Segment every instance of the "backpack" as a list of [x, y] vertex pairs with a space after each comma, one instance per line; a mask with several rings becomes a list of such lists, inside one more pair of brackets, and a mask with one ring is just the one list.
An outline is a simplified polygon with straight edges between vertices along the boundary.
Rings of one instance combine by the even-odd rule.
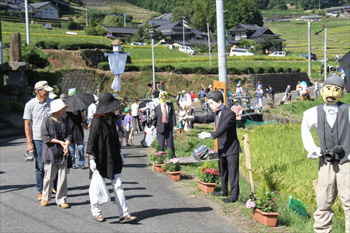
[[194, 159], [199, 160], [205, 160], [208, 156], [209, 148], [206, 146], [202, 144], [198, 146], [192, 153], [193, 154], [191, 154]]

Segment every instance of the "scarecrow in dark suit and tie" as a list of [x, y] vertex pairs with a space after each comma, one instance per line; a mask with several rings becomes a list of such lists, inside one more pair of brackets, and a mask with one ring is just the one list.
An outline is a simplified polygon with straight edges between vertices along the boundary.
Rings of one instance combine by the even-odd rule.
[[157, 127], [157, 135], [158, 141], [162, 151], [164, 151], [165, 141], [166, 139], [167, 143], [167, 147], [171, 149], [172, 150], [174, 157], [175, 155], [175, 151], [173, 139], [173, 132], [174, 128], [176, 125], [176, 119], [175, 114], [174, 107], [171, 101], [167, 101], [168, 97], [168, 93], [164, 91], [159, 94], [160, 104], [156, 106], [155, 111], [155, 117], [153, 121], [152, 122], [153, 127]]
[[225, 106], [223, 103], [223, 95], [221, 91], [213, 91], [208, 94], [208, 102], [213, 113], [209, 115], [201, 116], [188, 116], [183, 119], [199, 123], [208, 123], [215, 122], [216, 131], [210, 132], [202, 132], [198, 135], [201, 140], [208, 138], [218, 139], [218, 149], [221, 178], [222, 190], [221, 192], [213, 193], [214, 196], [228, 196], [228, 180], [231, 187], [231, 194], [229, 197], [221, 199], [225, 202], [234, 202], [238, 199], [239, 193], [239, 155], [242, 151], [237, 137], [236, 126], [236, 114]]

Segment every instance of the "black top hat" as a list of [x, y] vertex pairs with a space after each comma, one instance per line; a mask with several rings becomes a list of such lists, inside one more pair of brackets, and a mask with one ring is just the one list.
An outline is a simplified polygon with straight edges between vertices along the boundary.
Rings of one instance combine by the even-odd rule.
[[102, 93], [99, 97], [99, 106], [96, 112], [98, 114], [103, 114], [108, 113], [112, 111], [118, 107], [120, 103], [120, 101], [114, 98], [112, 94], [110, 93]]

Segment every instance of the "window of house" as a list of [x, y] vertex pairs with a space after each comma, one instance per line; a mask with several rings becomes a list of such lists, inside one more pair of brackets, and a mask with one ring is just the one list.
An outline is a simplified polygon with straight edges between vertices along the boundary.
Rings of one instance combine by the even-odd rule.
[[241, 39], [241, 34], [239, 33], [235, 33], [235, 40], [237, 41]]

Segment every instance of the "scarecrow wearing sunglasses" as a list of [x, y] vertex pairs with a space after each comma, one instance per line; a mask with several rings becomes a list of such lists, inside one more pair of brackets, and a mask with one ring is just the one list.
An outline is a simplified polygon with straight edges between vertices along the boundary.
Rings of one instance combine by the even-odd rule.
[[[350, 105], [339, 101], [344, 95], [343, 91], [345, 84], [341, 77], [334, 75], [326, 80], [321, 90], [321, 94], [325, 103], [314, 107], [304, 112], [302, 126], [302, 138], [305, 149], [308, 151], [308, 159], [319, 159], [319, 163], [317, 189], [317, 204], [318, 208], [314, 215], [315, 220], [314, 229], [315, 232], [332, 232], [332, 220], [334, 213], [331, 208], [338, 194], [343, 206], [345, 216], [346, 232], [350, 233], [350, 141]], [[313, 126], [316, 128], [319, 142], [319, 148], [315, 143], [310, 131]]]

